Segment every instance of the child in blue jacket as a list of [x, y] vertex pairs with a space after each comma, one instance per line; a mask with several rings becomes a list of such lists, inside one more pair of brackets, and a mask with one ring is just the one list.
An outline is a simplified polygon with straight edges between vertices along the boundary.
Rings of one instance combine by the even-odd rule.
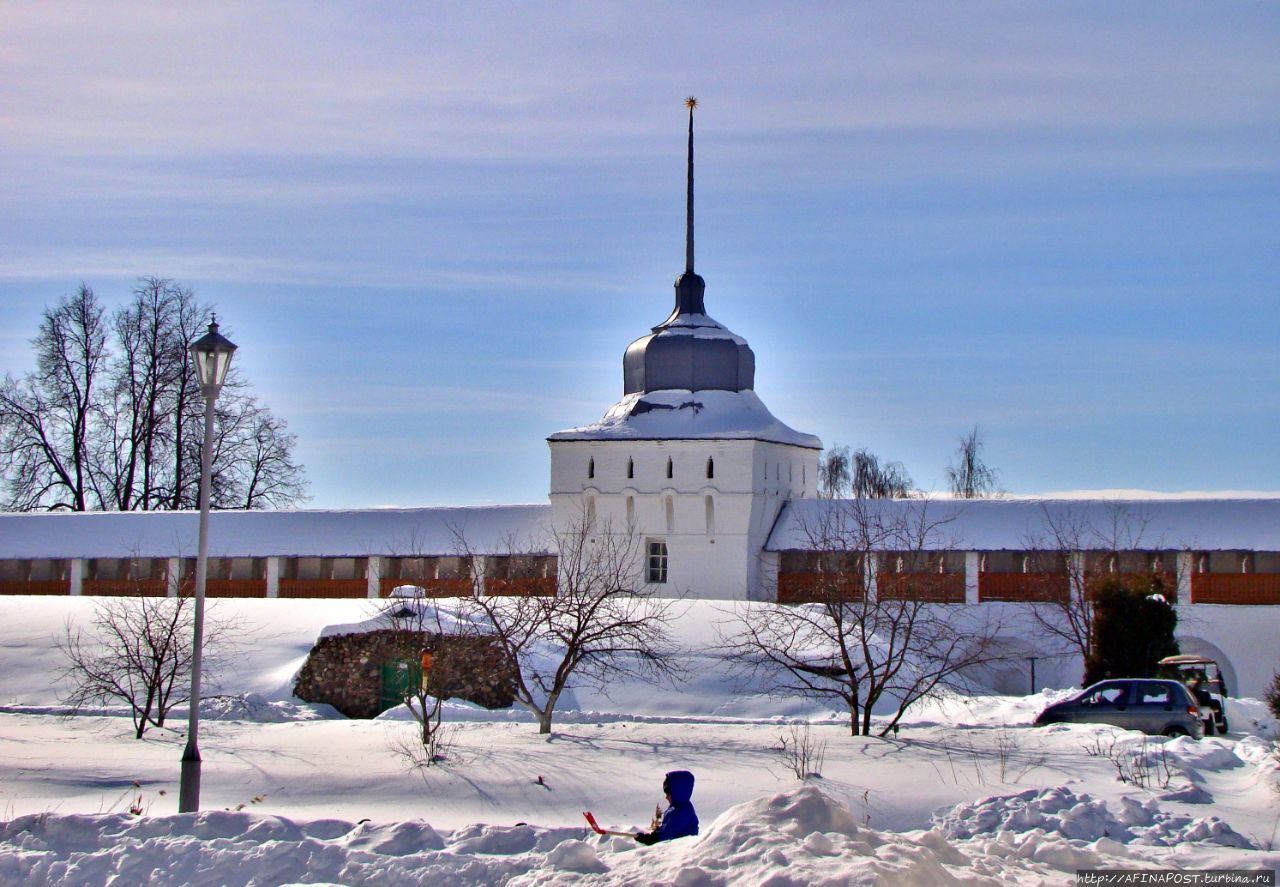
[[694, 785], [694, 777], [692, 772], [682, 770], [667, 772], [663, 782], [663, 790], [669, 805], [656, 829], [650, 832], [635, 834], [636, 841], [650, 846], [658, 842], [686, 836], [693, 836], [699, 834], [699, 821], [695, 810], [690, 800]]

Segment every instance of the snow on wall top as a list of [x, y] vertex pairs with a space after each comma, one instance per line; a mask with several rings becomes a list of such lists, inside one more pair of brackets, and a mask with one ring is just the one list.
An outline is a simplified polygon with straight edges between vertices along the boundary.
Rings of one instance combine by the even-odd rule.
[[[210, 514], [209, 553], [216, 557], [317, 556], [437, 556], [459, 554], [459, 533], [474, 554], [500, 554], [517, 550], [552, 552], [549, 505], [515, 505], [511, 506], [330, 511], [312, 510], [280, 511], [215, 511]], [[62, 513], [0, 514], [0, 559], [194, 556], [197, 548], [198, 512], [120, 512]]]
[[754, 391], [700, 390], [662, 390], [629, 394], [609, 409], [600, 421], [553, 434], [547, 440], [693, 440], [734, 439], [757, 440], [821, 450], [822, 444], [818, 437], [796, 431], [773, 416]]
[[1280, 551], [1280, 498], [1266, 499], [1093, 500], [1043, 499], [919, 499], [897, 500], [789, 500], [778, 516], [765, 548], [771, 551], [814, 549], [816, 539], [829, 538], [841, 527], [849, 530], [859, 524], [886, 527], [912, 527], [907, 535], [923, 548], [961, 550], [1021, 550], [1059, 547], [1054, 536], [1077, 540], [1079, 550], [1128, 549], [1159, 550], [1235, 550]]

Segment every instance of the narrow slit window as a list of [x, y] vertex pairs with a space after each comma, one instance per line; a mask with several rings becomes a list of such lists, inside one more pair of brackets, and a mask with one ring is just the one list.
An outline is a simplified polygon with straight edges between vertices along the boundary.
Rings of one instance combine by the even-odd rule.
[[671, 457], [669, 457], [667, 462], [666, 471], [666, 475], [668, 479], [673, 478], [673, 461]]
[[665, 501], [665, 507], [666, 529], [668, 535], [674, 534], [675, 517], [674, 510], [674, 502], [672, 498], [668, 497]]
[[710, 536], [715, 534], [715, 506], [713, 497], [708, 494], [705, 499], [706, 534]]
[[634, 460], [629, 457], [627, 465], [627, 478], [629, 479], [634, 478]]
[[588, 466], [587, 477], [592, 480], [595, 476], [595, 465], [594, 458], [590, 458]]
[[707, 458], [706, 477], [712, 480], [715, 476], [714, 458]]

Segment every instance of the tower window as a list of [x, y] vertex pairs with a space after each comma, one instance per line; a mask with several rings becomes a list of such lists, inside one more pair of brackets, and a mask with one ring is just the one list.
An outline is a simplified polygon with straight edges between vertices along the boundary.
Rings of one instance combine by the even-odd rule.
[[666, 530], [668, 534], [674, 534], [675, 530], [675, 523], [674, 502], [671, 497], [666, 497], [665, 505]]
[[627, 465], [627, 478], [634, 478], [634, 460], [629, 457]]
[[705, 501], [706, 535], [711, 536], [715, 534], [715, 511], [714, 500], [711, 495], [706, 495]]
[[714, 458], [707, 458], [706, 476], [709, 480], [715, 478]]
[[634, 526], [635, 522], [635, 498], [629, 495], [626, 499], [626, 519], [629, 527]]
[[647, 580], [651, 583], [666, 583], [668, 572], [668, 551], [665, 541], [659, 540], [649, 540], [647, 547]]
[[594, 457], [589, 460], [587, 476], [590, 480], [595, 477], [595, 466]]
[[669, 479], [673, 478], [673, 461], [671, 457], [669, 457], [667, 462], [666, 473], [667, 478]]

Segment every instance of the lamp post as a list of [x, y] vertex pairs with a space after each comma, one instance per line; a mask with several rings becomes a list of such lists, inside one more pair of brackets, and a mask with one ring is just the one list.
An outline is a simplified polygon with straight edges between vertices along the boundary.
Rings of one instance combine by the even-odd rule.
[[210, 499], [212, 446], [215, 402], [226, 379], [232, 356], [237, 346], [219, 334], [215, 315], [206, 334], [191, 344], [190, 351], [195, 365], [198, 383], [205, 401], [205, 418], [201, 457], [198, 546], [195, 583], [195, 616], [187, 742], [182, 759], [179, 800], [179, 813], [197, 812], [199, 807], [201, 760], [198, 746], [199, 708], [200, 703], [204, 608], [207, 575], [208, 523]]

